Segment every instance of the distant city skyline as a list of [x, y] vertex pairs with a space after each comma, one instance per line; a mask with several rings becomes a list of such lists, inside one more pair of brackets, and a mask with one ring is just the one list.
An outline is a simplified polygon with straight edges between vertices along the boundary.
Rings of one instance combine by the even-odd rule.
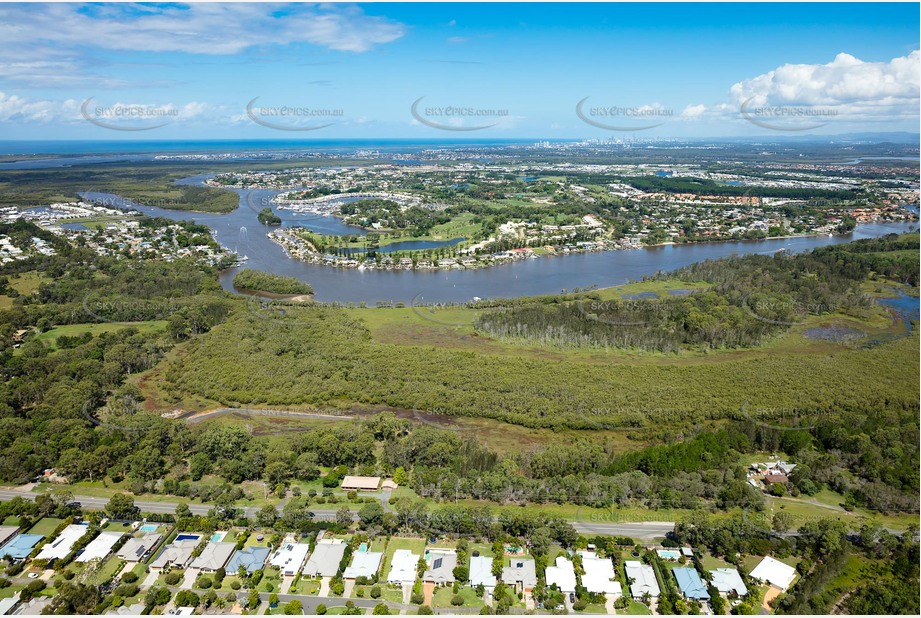
[[258, 4], [36, 4], [0, 4], [0, 125], [5, 140], [55, 139], [134, 140], [219, 139], [506, 139], [769, 137], [901, 131], [918, 132], [921, 97], [921, 60], [918, 37], [919, 6], [915, 3], [861, 4], [388, 4], [282, 5]]

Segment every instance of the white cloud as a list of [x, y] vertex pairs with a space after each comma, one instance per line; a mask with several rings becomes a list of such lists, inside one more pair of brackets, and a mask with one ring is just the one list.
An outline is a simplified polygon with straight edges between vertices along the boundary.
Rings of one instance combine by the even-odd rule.
[[833, 110], [839, 117], [851, 119], [875, 119], [882, 120], [917, 115], [921, 94], [921, 52], [916, 50], [906, 56], [895, 58], [888, 62], [865, 62], [846, 53], [840, 53], [828, 64], [788, 64], [758, 76], [734, 84], [730, 89], [730, 96], [737, 106], [800, 106]]
[[[88, 102], [74, 99], [59, 101], [31, 99], [0, 91], [0, 122], [11, 124], [73, 124], [90, 122], [82, 111], [85, 103], [87, 116], [113, 126], [139, 124], [158, 118], [178, 122], [200, 119], [213, 119], [223, 115], [227, 112], [222, 107], [195, 101], [179, 105], [172, 103], [155, 104], [123, 101], [110, 103], [92, 99]], [[123, 110], [143, 110], [143, 113], [126, 114]]]
[[360, 8], [351, 6], [242, 3], [199, 3], [188, 5], [83, 5], [50, 4], [6, 5], [0, 8], [0, 39], [7, 49], [37, 41], [75, 48], [91, 47], [114, 50], [177, 52], [214, 55], [234, 54], [251, 47], [297, 43], [308, 43], [339, 51], [364, 52], [379, 44], [391, 42], [404, 35], [404, 25], [380, 17], [368, 16]]
[[696, 105], [689, 105], [681, 112], [680, 117], [685, 118], [695, 118], [700, 116], [705, 113], [707, 109], [706, 105], [702, 104], [698, 104]]
[[676, 119], [683, 121], [703, 123], [737, 124], [750, 122], [763, 128], [779, 130], [812, 130], [828, 125], [843, 130], [854, 130], [874, 125], [886, 125], [890, 128], [908, 126], [917, 122], [921, 103], [921, 52], [914, 51], [908, 55], [885, 62], [865, 62], [846, 53], [840, 53], [828, 64], [788, 64], [730, 86], [728, 101], [712, 104], [688, 104]]

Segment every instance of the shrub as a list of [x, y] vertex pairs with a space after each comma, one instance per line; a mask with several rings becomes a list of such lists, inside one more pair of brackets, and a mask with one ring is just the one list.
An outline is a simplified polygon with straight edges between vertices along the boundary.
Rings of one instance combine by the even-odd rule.
[[164, 578], [165, 583], [172, 586], [178, 584], [182, 577], [181, 573], [178, 571], [170, 571]]
[[456, 606], [462, 606], [464, 603], [464, 597], [459, 594], [454, 594], [451, 599], [451, 605]]
[[417, 613], [419, 615], [430, 615], [434, 614], [433, 610], [432, 609], [429, 605], [421, 605], [418, 610]]
[[316, 609], [315, 610], [318, 615], [324, 615], [327, 613], [327, 609], [326, 605], [321, 603], [321, 604], [317, 605]]
[[379, 603], [374, 607], [373, 611], [373, 615], [389, 615], [390, 611], [387, 605], [383, 603]]
[[241, 587], [241, 583], [237, 580], [235, 580], [230, 583], [231, 590], [232, 589], [236, 591], [236, 590], [240, 590]]
[[371, 598], [376, 599], [380, 598], [381, 594], [382, 594], [381, 587], [377, 585], [374, 585], [370, 590], [370, 594]]
[[412, 594], [411, 598], [411, 602], [414, 604], [422, 604], [424, 601], [424, 595], [421, 593], [417, 592]]
[[[136, 582], [139, 578], [137, 574], [132, 571], [127, 571], [121, 578], [121, 582], [128, 584]], [[66, 574], [65, 577], [66, 579]]]
[[191, 591], [187, 590], [180, 590], [175, 597], [175, 603], [177, 606], [196, 607], [200, 604], [200, 599], [198, 595]]
[[202, 575], [197, 578], [195, 582], [195, 587], [203, 589], [207, 589], [211, 588], [212, 584], [212, 579], [204, 575]]
[[116, 588], [113, 592], [114, 594], [124, 598], [135, 596], [139, 590], [139, 586], [136, 584], [122, 584]]

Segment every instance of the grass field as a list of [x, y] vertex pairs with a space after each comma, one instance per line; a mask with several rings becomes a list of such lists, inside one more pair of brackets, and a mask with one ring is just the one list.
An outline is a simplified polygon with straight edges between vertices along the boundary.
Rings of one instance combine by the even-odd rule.
[[52, 348], [56, 348], [57, 339], [62, 336], [78, 336], [88, 332], [95, 337], [103, 333], [114, 332], [129, 328], [135, 328], [142, 333], [150, 333], [165, 330], [168, 321], [162, 320], [125, 323], [74, 324], [59, 326], [37, 335], [34, 339], [48, 344]]
[[52, 534], [55, 530], [63, 521], [61, 519], [50, 517], [44, 517], [33, 525], [28, 531], [29, 534], [40, 534], [46, 536], [46, 537]]
[[700, 560], [703, 567], [708, 572], [718, 568], [734, 568], [734, 566], [727, 562], [706, 552], [704, 552], [701, 556]]
[[628, 615], [652, 615], [651, 609], [642, 603], [636, 601], [630, 600], [628, 606], [626, 610], [616, 610], [620, 613], [625, 613]]
[[92, 584], [101, 585], [111, 580], [125, 564], [125, 561], [116, 556], [112, 556], [87, 579], [87, 582]]
[[[458, 305], [442, 305], [426, 306], [424, 295], [405, 307], [383, 308], [357, 308], [348, 310], [365, 323], [376, 341], [399, 345], [423, 345], [502, 356], [525, 356], [537, 360], [558, 362], [565, 360], [607, 364], [612, 363], [680, 365], [760, 358], [781, 353], [799, 356], [828, 354], [845, 350], [841, 345], [804, 336], [804, 331], [810, 328], [833, 325], [851, 327], [875, 336], [886, 334], [892, 329], [901, 330], [900, 324], [895, 324], [886, 310], [878, 306], [861, 318], [839, 314], [810, 316], [784, 333], [755, 348], [709, 350], [687, 349], [677, 353], [647, 352], [627, 350], [561, 349], [538, 346], [524, 342], [506, 340], [500, 341], [478, 333], [474, 324], [484, 310]], [[627, 295], [652, 292], [663, 298], [669, 297], [668, 290], [704, 289], [709, 285], [703, 282], [689, 283], [676, 280], [655, 280], [628, 284], [596, 291], [603, 300], [620, 299]], [[876, 296], [886, 296], [885, 289]]]
[[[450, 586], [436, 587], [432, 601], [432, 606], [439, 608], [448, 608], [455, 607], [450, 603], [453, 596], [453, 588]], [[464, 600], [462, 607], [475, 608], [481, 608], [484, 604], [482, 599], [477, 596], [475, 590], [468, 586], [461, 586], [458, 593]]]
[[[38, 290], [40, 285], [50, 281], [51, 279], [34, 271], [30, 271], [9, 277], [10, 286], [18, 292], [20, 296], [30, 296]], [[13, 306], [14, 298], [4, 295], [0, 295], [0, 309], [8, 309]]]
[[[469, 213], [463, 213], [456, 216], [449, 222], [432, 227], [428, 234], [417, 236], [406, 230], [388, 230], [377, 236], [378, 246], [383, 247], [396, 243], [415, 241], [427, 241], [431, 242], [446, 241], [462, 238], [469, 239], [482, 228], [479, 224], [473, 223], [474, 215]], [[299, 229], [298, 233], [315, 244], [319, 243], [327, 245], [332, 241], [335, 246], [349, 249], [364, 248], [368, 247], [368, 239], [375, 231], [369, 231], [369, 236], [362, 236], [353, 242], [344, 237], [325, 236], [309, 232], [304, 229]], [[462, 242], [452, 247], [457, 248], [464, 246], [468, 242]]]

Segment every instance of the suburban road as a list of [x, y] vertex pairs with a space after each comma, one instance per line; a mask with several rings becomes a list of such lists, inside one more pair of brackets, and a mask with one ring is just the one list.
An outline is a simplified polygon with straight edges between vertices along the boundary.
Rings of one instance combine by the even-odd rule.
[[[627, 536], [638, 539], [650, 539], [663, 536], [674, 528], [674, 522], [626, 522], [622, 523], [570, 521], [577, 532], [587, 535], [602, 535]], [[136, 500], [135, 504], [142, 512], [174, 514], [178, 503], [170, 502]], [[88, 510], [104, 510], [109, 498], [103, 498], [75, 495], [74, 500], [80, 503], [82, 507]], [[9, 500], [17, 496], [33, 501], [38, 494], [24, 489], [5, 488], [0, 490], [0, 501]], [[311, 508], [316, 520], [331, 521], [336, 519], [336, 508]], [[206, 515], [213, 505], [205, 504], [188, 503], [191, 513], [198, 515]], [[244, 511], [247, 517], [254, 518], [260, 507], [244, 507]]]

